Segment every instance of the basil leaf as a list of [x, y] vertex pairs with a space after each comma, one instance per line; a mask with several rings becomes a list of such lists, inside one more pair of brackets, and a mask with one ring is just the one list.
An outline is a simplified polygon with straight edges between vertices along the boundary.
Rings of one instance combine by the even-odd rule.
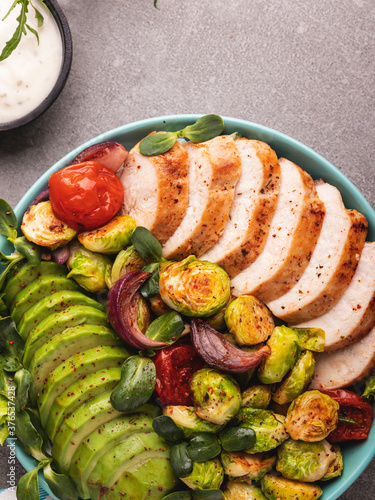
[[192, 141], [197, 143], [207, 141], [219, 135], [223, 132], [224, 128], [224, 122], [222, 118], [218, 115], [213, 114], [209, 114], [201, 117], [192, 125], [188, 126], [179, 132], [179, 137], [185, 137]]
[[40, 264], [41, 260], [41, 248], [36, 244], [29, 241], [23, 236], [22, 236], [15, 239], [13, 243], [16, 250], [21, 254], [27, 258], [29, 264], [36, 265]]
[[8, 203], [4, 200], [0, 198], [0, 234], [4, 235], [7, 239], [13, 242], [17, 237], [17, 228], [18, 222], [16, 217], [12, 209]]
[[143, 268], [143, 271], [151, 272], [152, 274], [141, 287], [140, 290], [141, 295], [145, 298], [151, 298], [155, 296], [159, 293], [159, 288], [160, 272], [158, 263], [153, 263]]
[[71, 479], [67, 476], [63, 474], [59, 474], [54, 471], [51, 467], [50, 462], [44, 467], [43, 474], [44, 472], [44, 477], [53, 494], [57, 496], [61, 500], [73, 500], [78, 498], [77, 488]]
[[11, 317], [7, 317], [0, 319], [0, 333], [1, 331], [0, 340], [0, 365], [4, 370], [12, 372], [22, 368], [21, 360], [22, 360], [24, 349], [24, 342], [18, 333], [14, 322]]
[[146, 137], [140, 142], [139, 146], [139, 150], [142, 155], [146, 156], [150, 156], [162, 154], [166, 152], [173, 147], [178, 137], [178, 132], [163, 132], [150, 135]]
[[20, 411], [27, 405], [28, 399], [29, 390], [32, 380], [30, 373], [24, 368], [22, 368], [15, 373], [14, 377], [14, 381], [16, 385], [16, 399], [15, 406], [16, 412]]
[[132, 235], [132, 242], [135, 248], [138, 253], [144, 260], [149, 261], [160, 261], [162, 254], [162, 248], [158, 240], [153, 236], [149, 230], [141, 226], [137, 226]]
[[184, 324], [181, 317], [178, 313], [174, 311], [170, 311], [160, 316], [151, 323], [145, 334], [150, 339], [171, 344], [177, 341], [180, 337], [184, 329]]

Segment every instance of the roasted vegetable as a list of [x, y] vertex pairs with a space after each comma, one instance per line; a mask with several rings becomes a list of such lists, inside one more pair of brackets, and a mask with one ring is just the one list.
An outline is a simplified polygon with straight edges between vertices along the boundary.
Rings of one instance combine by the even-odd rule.
[[120, 278], [129, 272], [134, 271], [139, 271], [145, 266], [146, 262], [142, 257], [138, 254], [133, 245], [132, 245], [127, 248], [120, 251], [116, 257], [112, 267], [111, 276], [111, 286]]
[[67, 277], [72, 278], [84, 289], [92, 293], [99, 293], [107, 290], [106, 277], [111, 268], [111, 262], [106, 256], [86, 250], [84, 247], [77, 242], [75, 242], [70, 245], [69, 257], [67, 261], [67, 266], [70, 271]]
[[217, 433], [221, 428], [221, 426], [200, 418], [196, 413], [194, 407], [182, 406], [167, 406], [163, 408], [163, 414], [171, 418], [187, 439], [203, 433]]
[[323, 352], [325, 347], [325, 333], [323, 329], [317, 328], [293, 328], [297, 335], [299, 339], [301, 345], [303, 349], [305, 349], [316, 352]]
[[254, 408], [257, 409], [266, 409], [271, 401], [271, 387], [266, 385], [256, 384], [247, 388], [242, 394], [242, 407]]
[[264, 475], [272, 469], [272, 467], [276, 460], [276, 456], [269, 453], [260, 453], [250, 454], [243, 452], [228, 453], [230, 452], [223, 451], [221, 455], [221, 459], [224, 469], [225, 474], [227, 474], [230, 480], [235, 479], [239, 481], [248, 482], [250, 485], [252, 480], [257, 481], [261, 479]]
[[224, 479], [224, 472], [223, 467], [219, 459], [213, 459], [202, 463], [193, 462], [193, 469], [189, 476], [180, 479], [187, 485], [187, 486], [193, 490], [198, 490], [219, 489]]
[[334, 450], [336, 455], [334, 460], [329, 467], [328, 471], [326, 473], [321, 479], [323, 481], [327, 481], [340, 476], [343, 472], [344, 465], [342, 452], [339, 446], [334, 444], [332, 447]]
[[122, 250], [130, 244], [132, 234], [136, 226], [136, 221], [131, 217], [127, 215], [118, 215], [113, 218], [105, 225], [99, 228], [80, 233], [78, 236], [80, 243], [87, 249], [91, 251], [106, 254], [116, 254]]
[[224, 492], [224, 500], [267, 500], [260, 489], [255, 486], [246, 483], [240, 482], [230, 481], [225, 485]]
[[262, 478], [261, 483], [262, 491], [268, 500], [315, 500], [321, 496], [323, 492], [319, 485], [315, 484], [308, 484], [287, 479], [282, 476], [277, 476], [274, 474], [267, 474]]

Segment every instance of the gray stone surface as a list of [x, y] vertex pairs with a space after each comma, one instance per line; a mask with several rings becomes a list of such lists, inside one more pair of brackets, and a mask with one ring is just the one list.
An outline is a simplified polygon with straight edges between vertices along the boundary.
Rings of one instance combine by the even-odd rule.
[[[354, 182], [371, 204], [375, 205], [374, 135], [375, 115], [374, 11], [373, 0], [340, 0], [312, 2], [308, 0], [189, 0], [158, 0], [159, 10], [154, 9], [152, 0], [82, 0], [78, 2], [59, 0], [70, 24], [74, 42], [74, 59], [70, 78], [60, 98], [46, 114], [33, 123], [19, 130], [0, 134], [0, 197], [6, 198], [13, 206], [41, 174], [61, 157], [83, 142], [104, 131], [135, 120], [161, 115], [181, 113], [215, 113], [250, 120], [279, 130], [310, 146], [329, 160]], [[340, 500], [373, 500], [375, 496], [375, 462], [343, 496]], [[0, 487], [6, 484], [5, 451], [0, 449]]]

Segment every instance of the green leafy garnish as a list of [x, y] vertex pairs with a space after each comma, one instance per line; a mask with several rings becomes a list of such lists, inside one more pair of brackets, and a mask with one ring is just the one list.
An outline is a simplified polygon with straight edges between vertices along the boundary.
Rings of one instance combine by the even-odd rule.
[[56, 473], [51, 467], [50, 463], [45, 466], [43, 471], [44, 477], [47, 483], [51, 490], [59, 499], [64, 500], [73, 500], [78, 498], [77, 488], [71, 479], [67, 476], [63, 474]]
[[161, 342], [165, 342], [169, 344], [173, 344], [181, 335], [185, 327], [182, 319], [180, 315], [175, 311], [170, 311], [155, 319], [151, 324], [147, 330], [145, 334], [148, 338]]
[[14, 372], [22, 368], [22, 364], [21, 363], [24, 350], [24, 342], [18, 333], [14, 322], [11, 317], [7, 317], [0, 319], [0, 329], [1, 333], [0, 338], [0, 365], [5, 371]]
[[158, 240], [153, 236], [149, 230], [141, 226], [137, 226], [132, 235], [132, 242], [137, 252], [144, 260], [149, 261], [160, 261], [162, 254], [162, 248]]
[[31, 470], [23, 476], [19, 481], [17, 485], [17, 500], [39, 500], [39, 483], [38, 476], [39, 470], [46, 466], [50, 461], [50, 460], [46, 461], [41, 461], [35, 468]]
[[339, 415], [338, 420], [339, 422], [343, 422], [353, 424], [359, 426], [360, 424], [360, 423], [348, 417], [340, 416]]
[[198, 143], [207, 141], [221, 134], [224, 129], [224, 121], [219, 115], [209, 114], [201, 117], [193, 124], [175, 132], [166, 132], [153, 134], [148, 136], [141, 141], [139, 147], [140, 152], [145, 156], [150, 156], [162, 154], [166, 152], [172, 148], [178, 138], [186, 138], [193, 142]]
[[[36, 30], [27, 23], [27, 17], [29, 5], [33, 7], [37, 21], [38, 27], [43, 26], [44, 18], [40, 11], [28, 0], [14, 0], [14, 1], [8, 12], [2, 20], [4, 21], [9, 15], [11, 11], [15, 9], [17, 5], [21, 6], [20, 14], [17, 18], [18, 24], [15, 31], [12, 36], [7, 42], [0, 55], [0, 62], [9, 57], [19, 44], [22, 38], [22, 36], [27, 34], [27, 30], [34, 34], [39, 45], [39, 36]], [[40, 0], [44, 7], [49, 8], [45, 5], [44, 0]]]
[[142, 270], [148, 272], [152, 273], [152, 276], [148, 278], [142, 286], [141, 285], [140, 291], [141, 295], [145, 298], [151, 298], [156, 296], [159, 292], [159, 288], [160, 272], [159, 263], [153, 263], [144, 267]]
[[0, 234], [6, 237], [9, 241], [13, 242], [17, 237], [17, 228], [18, 222], [16, 217], [12, 209], [8, 203], [4, 200], [0, 198]]

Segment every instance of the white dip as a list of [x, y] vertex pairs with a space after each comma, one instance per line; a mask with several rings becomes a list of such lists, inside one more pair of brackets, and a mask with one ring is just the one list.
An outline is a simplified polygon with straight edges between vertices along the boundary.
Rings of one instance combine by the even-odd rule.
[[[42, 14], [44, 18], [43, 26], [38, 28], [33, 7], [29, 5], [27, 23], [39, 33], [39, 45], [34, 34], [27, 30], [27, 36], [23, 35], [20, 43], [11, 55], [0, 63], [0, 123], [5, 123], [23, 117], [38, 106], [48, 95], [52, 89], [59, 75], [62, 63], [63, 52], [62, 41], [59, 29], [53, 17], [38, 0], [32, 0], [33, 3]], [[10, 40], [18, 24], [16, 19], [19, 15], [22, 6], [18, 5], [3, 22], [2, 20], [15, 0], [0, 0], [0, 54], [8, 40]]]

